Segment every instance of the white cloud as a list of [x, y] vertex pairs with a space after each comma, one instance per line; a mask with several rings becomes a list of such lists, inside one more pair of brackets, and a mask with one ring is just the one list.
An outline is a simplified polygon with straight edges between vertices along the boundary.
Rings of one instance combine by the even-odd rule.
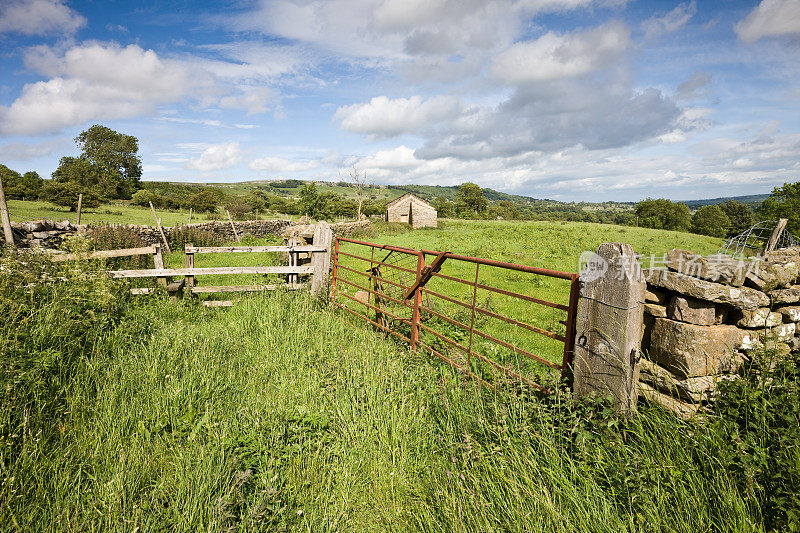
[[705, 88], [711, 83], [712, 79], [708, 73], [702, 72], [695, 72], [689, 79], [678, 85], [676, 93], [676, 98], [681, 99], [692, 99], [703, 95], [703, 89]]
[[650, 39], [658, 36], [672, 33], [684, 27], [697, 12], [696, 0], [686, 3], [682, 3], [675, 7], [673, 10], [662, 16], [654, 16], [644, 21], [642, 25], [646, 38]]
[[58, 150], [62, 150], [70, 146], [71, 142], [63, 138], [58, 140], [47, 141], [37, 144], [12, 143], [4, 145], [0, 145], [0, 160], [24, 161], [52, 154]]
[[181, 124], [194, 124], [218, 128], [233, 129], [253, 129], [259, 126], [252, 124], [234, 124], [232, 125], [226, 124], [219, 120], [211, 119], [192, 119], [183, 117], [161, 116], [156, 120], [167, 122]]
[[318, 167], [319, 163], [315, 161], [298, 162], [278, 157], [264, 157], [252, 161], [249, 166], [250, 170], [282, 173], [297, 172], [310, 170]]
[[242, 158], [242, 152], [237, 142], [227, 142], [209, 146], [203, 151], [199, 158], [191, 159], [184, 167], [191, 170], [199, 170], [205, 172], [219, 170], [229, 168], [239, 163]]
[[241, 109], [246, 110], [248, 115], [256, 114], [265, 112], [274, 107], [279, 98], [278, 92], [268, 87], [246, 87], [237, 93], [221, 98], [219, 103], [220, 107], [228, 109]]
[[[195, 57], [169, 58], [160, 57], [155, 51], [143, 49], [136, 45], [121, 46], [115, 43], [87, 42], [62, 50], [46, 46], [38, 46], [27, 49], [23, 57], [27, 68], [49, 79], [24, 85], [19, 97], [8, 106], [0, 106], [0, 134], [36, 134], [50, 132], [91, 121], [134, 117], [154, 113], [156, 106], [176, 102], [183, 103], [194, 100], [203, 107], [218, 106], [225, 109], [243, 109], [252, 114], [279, 109], [280, 96], [277, 90], [267, 86], [271, 77], [287, 71], [288, 66], [274, 67], [263, 64], [213, 60]], [[197, 124], [222, 125], [213, 120], [197, 119]], [[253, 124], [241, 124], [234, 127], [253, 128]], [[173, 118], [175, 122], [186, 119]]]
[[186, 95], [190, 89], [202, 83], [198, 76], [180, 63], [159, 58], [155, 52], [132, 45], [123, 48], [114, 44], [89, 43], [71, 48], [61, 55], [46, 47], [37, 47], [24, 54], [27, 67], [52, 78], [50, 80], [26, 84], [20, 96], [8, 107], [0, 106], [0, 132], [7, 134], [35, 134], [54, 131], [91, 120], [133, 117], [152, 112], [158, 104], [174, 101]]
[[627, 49], [630, 43], [630, 31], [624, 23], [614, 22], [583, 32], [561, 35], [550, 32], [535, 40], [518, 43], [496, 57], [490, 69], [494, 77], [508, 84], [518, 84], [552, 80], [580, 76], [606, 67], [614, 63]]
[[86, 19], [65, 5], [64, 1], [56, 0], [6, 0], [6, 4], [0, 11], [0, 33], [18, 33], [26, 35], [39, 35], [58, 34], [71, 35], [86, 24]]
[[498, 0], [491, 2], [478, 0], [259, 0], [257, 8], [235, 19], [234, 26], [241, 30], [253, 30], [311, 44], [347, 57], [395, 61], [421, 56], [458, 54], [467, 56], [473, 51], [501, 49], [511, 43], [525, 28], [524, 19], [540, 12], [564, 12], [593, 5], [607, 6], [610, 2], [594, 2], [590, 0]]
[[353, 132], [367, 134], [373, 138], [385, 138], [412, 132], [442, 121], [454, 119], [464, 113], [464, 107], [457, 97], [449, 96], [438, 96], [425, 100], [419, 96], [391, 99], [385, 96], [373, 97], [368, 103], [338, 107], [333, 119], [339, 121], [342, 129]]
[[765, 37], [792, 36], [800, 36], [800, 0], [762, 0], [760, 4], [743, 20], [736, 24], [735, 30], [741, 40], [747, 43], [751, 43]]

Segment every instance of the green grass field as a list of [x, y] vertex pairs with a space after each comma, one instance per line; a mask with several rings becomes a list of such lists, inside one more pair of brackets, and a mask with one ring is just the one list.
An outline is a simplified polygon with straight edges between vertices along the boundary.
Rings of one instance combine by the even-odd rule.
[[[149, 209], [129, 204], [103, 204], [95, 208], [82, 210], [81, 222], [85, 224], [99, 222], [122, 224], [155, 225], [154, 217]], [[74, 223], [76, 222], [76, 212], [70, 212], [68, 208], [59, 207], [47, 202], [15, 200], [8, 200], [8, 206], [12, 221], [18, 222], [46, 218], [57, 220], [69, 220]], [[157, 214], [162, 220], [163, 226], [170, 226], [188, 223], [188, 211], [174, 211], [158, 210]], [[202, 222], [213, 219], [207, 214], [193, 214], [192, 222]]]
[[752, 531], [789, 529], [800, 477], [791, 464], [796, 458], [796, 420], [790, 408], [798, 402], [781, 380], [784, 397], [763, 388], [743, 389], [747, 398], [758, 392], [760, 400], [744, 418], [723, 412], [705, 426], [690, 425], [647, 406], [629, 421], [618, 420], [603, 402], [573, 402], [567, 392], [542, 398], [521, 386], [504, 392], [479, 388], [422, 354], [415, 354], [365, 328], [355, 328], [327, 306], [302, 294], [275, 293], [244, 298], [232, 309], [206, 310], [187, 300], [173, 306], [163, 297], [130, 298], [124, 286], [66, 264], [53, 268], [33, 257], [5, 256], [0, 271], [0, 309], [7, 318], [0, 327], [3, 362], [0, 387], [0, 531], [76, 530], [177, 531]]
[[[800, 396], [796, 387], [797, 360], [775, 368], [775, 373], [733, 384], [707, 425], [688, 424], [647, 405], [632, 420], [618, 420], [603, 401], [574, 402], [567, 391], [543, 397], [521, 385], [495, 390], [478, 387], [425, 353], [414, 353], [305, 294], [281, 292], [238, 297], [233, 309], [209, 310], [188, 299], [172, 306], [164, 295], [131, 297], [126, 283], [111, 282], [83, 267], [49, 265], [32, 256], [4, 255], [0, 271], [0, 345], [3, 359], [0, 395], [0, 531], [490, 531], [781, 531], [800, 526], [797, 494], [800, 489]], [[362, 239], [457, 252], [574, 272], [577, 254], [607, 241], [627, 240], [642, 254], [657, 254], [678, 246], [704, 253], [716, 251], [720, 242], [695, 235], [599, 225], [447, 221], [440, 230], [410, 231], [382, 224]], [[504, 277], [501, 286], [557, 299], [565, 295], [556, 284]], [[196, 266], [263, 263], [274, 259], [247, 254], [200, 255]], [[168, 262], [182, 267], [184, 255], [175, 252]], [[199, 283], [244, 283], [233, 277]]]

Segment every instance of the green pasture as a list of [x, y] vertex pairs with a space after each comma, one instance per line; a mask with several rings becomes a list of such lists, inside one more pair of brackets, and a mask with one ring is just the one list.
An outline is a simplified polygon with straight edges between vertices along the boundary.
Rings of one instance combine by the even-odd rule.
[[[423, 531], [605, 532], [790, 531], [797, 525], [800, 470], [797, 466], [798, 406], [796, 361], [776, 366], [754, 360], [754, 378], [731, 383], [706, 424], [686, 423], [644, 404], [636, 416], [622, 420], [601, 400], [575, 401], [566, 390], [545, 397], [521, 387], [480, 388], [435, 360], [342, 319], [342, 314], [302, 293], [243, 295], [233, 308], [210, 311], [187, 299], [173, 306], [163, 294], [132, 298], [126, 284], [109, 281], [85, 263], [51, 264], [38, 256], [6, 253], [0, 259], [0, 356], [0, 531]], [[434, 236], [434, 232], [414, 232], [408, 240]]]

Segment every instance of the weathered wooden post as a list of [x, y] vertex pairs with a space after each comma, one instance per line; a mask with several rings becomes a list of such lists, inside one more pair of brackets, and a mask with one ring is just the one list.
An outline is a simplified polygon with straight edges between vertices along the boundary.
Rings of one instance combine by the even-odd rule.
[[191, 225], [192, 213], [193, 209], [190, 207], [188, 219], [188, 225]]
[[[163, 269], [165, 268], [161, 246], [157, 245], [154, 248], [153, 261], [154, 259], [154, 268], [159, 269]], [[158, 285], [166, 289], [168, 282], [167, 277], [163, 276], [158, 276], [157, 279]]]
[[229, 211], [226, 208], [226, 213], [230, 224], [233, 230], [234, 235], [237, 242], [241, 242], [241, 238], [238, 233]]
[[2, 178], [0, 176], [0, 217], [2, 220], [2, 224], [6, 243], [10, 246], [14, 246], [13, 230], [12, 229], [2, 182]]
[[328, 285], [328, 279], [330, 267], [331, 250], [331, 246], [333, 239], [333, 232], [329, 224], [324, 221], [320, 221], [316, 226], [313, 239], [313, 246], [326, 246], [326, 252], [312, 252], [311, 263], [313, 267], [313, 272], [311, 284], [311, 294], [315, 296], [326, 289]]
[[158, 229], [162, 238], [163, 244], [167, 254], [170, 254], [171, 252], [170, 248], [161, 223], [161, 219], [157, 215], [151, 200], [149, 203], [153, 215], [157, 224]]
[[629, 244], [617, 243], [603, 243], [590, 257], [580, 275], [581, 286], [574, 352], [574, 390], [577, 397], [593, 394], [611, 397], [616, 411], [621, 414], [635, 412], [637, 403], [641, 334], [643, 323], [643, 303], [645, 295], [646, 283], [633, 249]]
[[[190, 269], [194, 269], [194, 247], [192, 243], [185, 243], [185, 268]], [[195, 277], [192, 275], [185, 275], [185, 284], [187, 292], [191, 295], [192, 294], [191, 290], [195, 285]]]
[[76, 226], [81, 224], [81, 218], [82, 204], [83, 194], [79, 193], [78, 203], [77, 205], [76, 222]]
[[766, 244], [762, 255], [765, 255], [769, 252], [774, 251], [781, 236], [788, 222], [788, 219], [779, 219], [779, 220], [770, 237]]

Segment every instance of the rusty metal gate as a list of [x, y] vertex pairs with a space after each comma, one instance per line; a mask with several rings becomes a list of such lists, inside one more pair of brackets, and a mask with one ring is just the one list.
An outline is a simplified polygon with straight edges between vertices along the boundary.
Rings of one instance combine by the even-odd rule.
[[[386, 333], [409, 343], [412, 349], [431, 354], [484, 383], [497, 384], [499, 379], [521, 381], [541, 390], [549, 389], [567, 377], [573, 354], [576, 310], [579, 293], [578, 274], [557, 271], [457, 254], [447, 251], [418, 250], [339, 237], [335, 240], [331, 300], [337, 306]], [[569, 295], [562, 304], [544, 299], [563, 296]]]

